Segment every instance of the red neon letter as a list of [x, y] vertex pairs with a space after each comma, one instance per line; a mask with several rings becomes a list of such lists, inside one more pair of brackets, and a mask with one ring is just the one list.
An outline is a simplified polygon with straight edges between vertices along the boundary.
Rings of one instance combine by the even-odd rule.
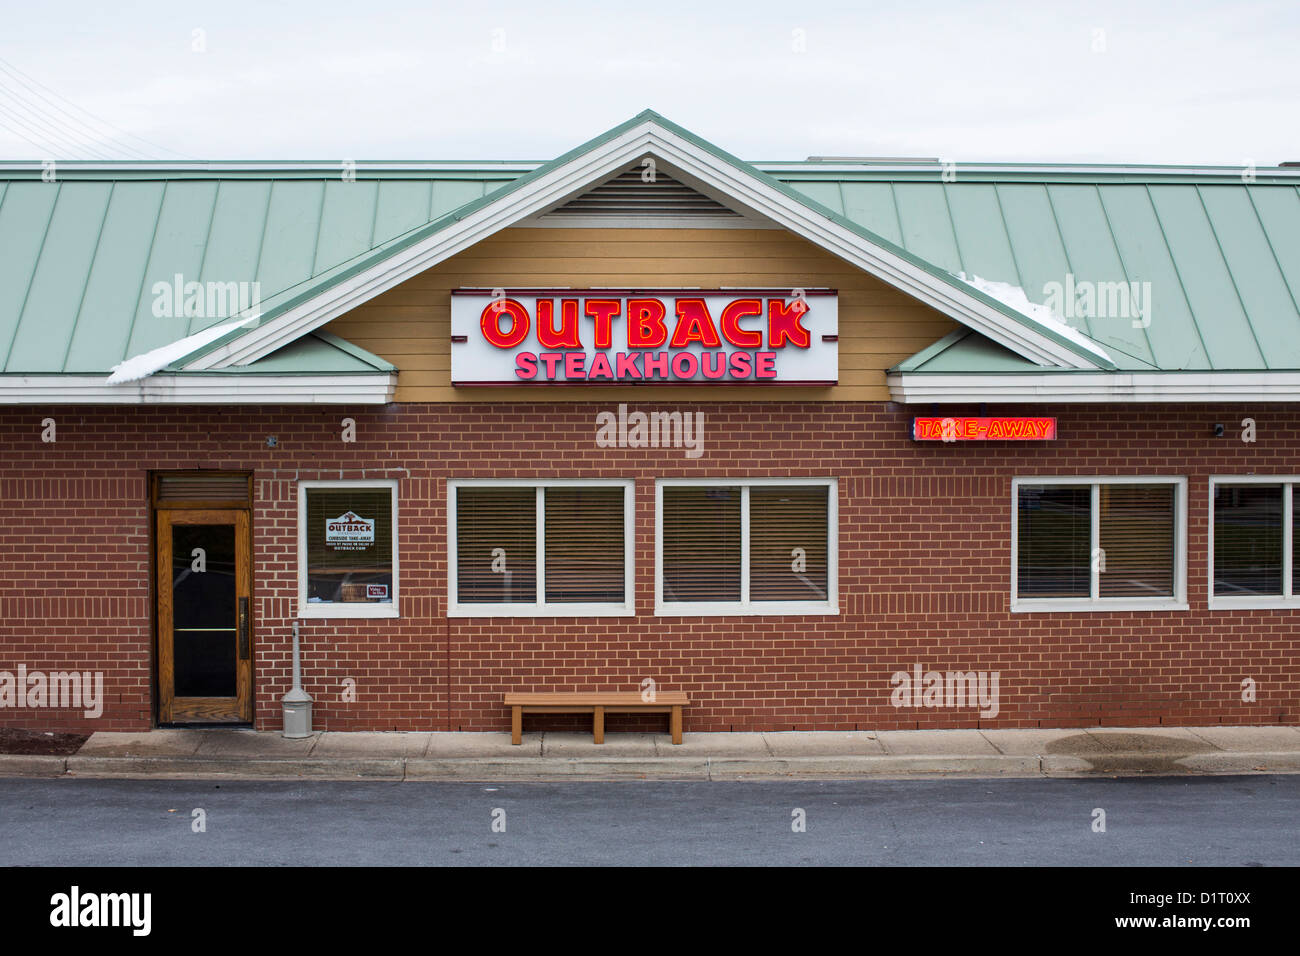
[[578, 326], [578, 301], [574, 299], [561, 299], [561, 328], [555, 329], [553, 320], [554, 302], [548, 299], [538, 299], [536, 306], [538, 327], [537, 332], [538, 341], [544, 348], [581, 348]]
[[667, 338], [667, 332], [664, 320], [666, 309], [659, 299], [630, 299], [627, 304], [628, 314], [628, 345], [632, 348], [655, 348], [663, 346]]
[[722, 334], [729, 343], [741, 348], [757, 348], [762, 346], [762, 332], [755, 330], [747, 330], [738, 325], [741, 318], [752, 316], [762, 316], [762, 302], [758, 299], [739, 299], [728, 304], [723, 310], [720, 320]]
[[800, 316], [809, 310], [802, 300], [797, 299], [788, 307], [781, 299], [770, 299], [768, 303], [769, 325], [768, 348], [782, 348], [788, 339], [797, 348], [809, 348], [811, 341], [810, 333], [800, 325]]
[[538, 371], [537, 364], [537, 358], [535, 354], [530, 352], [525, 351], [516, 354], [516, 375], [523, 380], [530, 380], [535, 379]]
[[595, 330], [595, 349], [607, 349], [612, 347], [612, 319], [621, 314], [621, 301], [613, 299], [587, 299], [585, 305], [585, 314], [594, 320]]
[[731, 354], [730, 359], [730, 365], [732, 377], [742, 379], [749, 378], [753, 372], [753, 364], [751, 354], [744, 352], [736, 352]]
[[[495, 347], [502, 349], [513, 348], [521, 343], [529, 334], [530, 318], [526, 309], [518, 302], [512, 299], [495, 300], [485, 307], [481, 316], [481, 328], [484, 338]], [[509, 333], [502, 332], [500, 327], [501, 315], [510, 315], [512, 322]]]
[[675, 309], [678, 320], [670, 343], [672, 348], [684, 348], [694, 340], [709, 348], [718, 348], [721, 343], [703, 298], [676, 299]]

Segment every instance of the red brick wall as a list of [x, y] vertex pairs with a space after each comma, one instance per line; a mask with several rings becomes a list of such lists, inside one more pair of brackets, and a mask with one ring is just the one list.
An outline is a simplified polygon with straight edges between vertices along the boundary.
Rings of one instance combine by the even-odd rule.
[[[305, 685], [315, 699], [315, 727], [330, 730], [505, 730], [509, 724], [499, 696], [508, 689], [634, 689], [648, 676], [662, 689], [691, 692], [686, 731], [943, 727], [1297, 723], [1298, 694], [1296, 611], [1206, 609], [1207, 478], [1211, 474], [1300, 473], [1300, 409], [1286, 406], [1082, 406], [989, 408], [988, 413], [1057, 415], [1061, 438], [1052, 443], [914, 444], [908, 439], [911, 409], [887, 404], [719, 404], [682, 406], [705, 413], [705, 454], [693, 461], [677, 449], [606, 449], [595, 446], [595, 415], [608, 405], [396, 405], [383, 408], [7, 409], [0, 413], [0, 516], [0, 670], [103, 670], [107, 705], [97, 721], [69, 711], [0, 709], [0, 725], [42, 729], [140, 730], [153, 721], [148, 469], [253, 469], [256, 477], [253, 515], [256, 727], [276, 729], [289, 679], [289, 639], [297, 588], [295, 478], [400, 477], [401, 620], [303, 621]], [[445, 619], [446, 477], [598, 477], [636, 478], [636, 617], [626, 618]], [[831, 476], [840, 479], [840, 616], [661, 618], [653, 617], [654, 478], [687, 477]], [[1013, 475], [1163, 475], [1189, 477], [1188, 612], [1009, 613], [1010, 485]], [[999, 671], [1002, 695], [997, 719], [981, 721], [974, 709], [894, 709], [889, 676], [919, 663], [927, 670]], [[1243, 444], [1238, 423], [1248, 414], [1258, 421], [1258, 443]], [[1258, 702], [1242, 703], [1239, 683], [1248, 676], [1258, 682]], [[357, 443], [341, 443], [340, 419], [357, 419]], [[40, 441], [45, 416], [57, 420], [57, 443]], [[341, 700], [346, 678], [355, 680], [357, 702]], [[1229, 426], [1226, 438], [1211, 437], [1215, 421]]]

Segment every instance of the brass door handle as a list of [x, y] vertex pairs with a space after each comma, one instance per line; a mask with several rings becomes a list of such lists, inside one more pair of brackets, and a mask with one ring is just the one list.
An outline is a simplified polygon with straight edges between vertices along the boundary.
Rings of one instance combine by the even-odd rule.
[[238, 625], [239, 659], [245, 661], [249, 659], [249, 597], [241, 596], [238, 600]]

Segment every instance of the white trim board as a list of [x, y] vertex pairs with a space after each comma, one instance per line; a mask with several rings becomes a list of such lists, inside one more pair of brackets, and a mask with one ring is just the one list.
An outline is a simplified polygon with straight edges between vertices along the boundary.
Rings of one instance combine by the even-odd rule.
[[646, 156], [654, 156], [674, 178], [701, 191], [712, 190], [749, 215], [765, 217], [1041, 366], [1092, 369], [1097, 365], [1064, 344], [1013, 319], [964, 288], [959, 281], [945, 282], [896, 252], [868, 241], [778, 188], [648, 119], [593, 147], [532, 182], [508, 192], [420, 242], [396, 252], [379, 263], [186, 364], [187, 371], [247, 365], [495, 233], [553, 207], [594, 186]]
[[1300, 401], [1300, 372], [1226, 372], [1200, 371], [1184, 372], [1013, 373], [1009, 374], [923, 373], [890, 373], [886, 378], [892, 400], [906, 404], [978, 402], [1057, 402], [1080, 403], [1115, 402], [1185, 402]]
[[118, 405], [188, 404], [238, 405], [247, 404], [389, 404], [394, 398], [397, 373], [321, 375], [156, 374], [134, 382], [107, 385], [105, 375], [0, 375], [0, 405], [33, 405], [99, 404]]

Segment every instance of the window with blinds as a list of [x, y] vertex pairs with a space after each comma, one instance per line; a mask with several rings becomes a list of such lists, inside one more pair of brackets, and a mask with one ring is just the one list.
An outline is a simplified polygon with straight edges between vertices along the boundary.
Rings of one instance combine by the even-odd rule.
[[1102, 606], [1124, 602], [1125, 606], [1165, 606], [1186, 601], [1182, 569], [1184, 559], [1185, 481], [1181, 479], [1070, 481], [1015, 479], [1014, 602], [1023, 607], [1059, 607]]
[[1124, 596], [1172, 596], [1174, 592], [1175, 536], [1175, 488], [1170, 485], [1104, 484], [1099, 487], [1099, 593], [1101, 597]]
[[664, 613], [690, 613], [694, 608], [709, 613], [735, 611], [755, 613], [773, 612], [776, 607], [793, 612], [834, 610], [835, 596], [834, 482], [820, 480], [789, 483], [743, 482], [700, 485], [664, 481], [659, 487], [659, 606]]
[[663, 488], [662, 532], [662, 593], [664, 602], [739, 602], [741, 598], [741, 507], [742, 489], [738, 487], [671, 487]]
[[624, 603], [624, 493], [621, 487], [562, 487], [542, 489], [545, 513], [545, 596], [548, 603]]
[[631, 496], [630, 482], [511, 483], [451, 482], [452, 588], [451, 614], [565, 614], [630, 613], [630, 569], [627, 534]]
[[828, 596], [828, 489], [824, 486], [759, 487], [752, 487], [749, 493], [750, 541], [750, 600], [755, 601], [825, 601]]
[[529, 487], [462, 487], [456, 489], [456, 592], [459, 603], [527, 603], [536, 601], [537, 541], [536, 489]]
[[[1236, 483], [1215, 481], [1213, 495], [1213, 576], [1215, 597], [1289, 596], [1284, 592], [1284, 539], [1286, 518], [1294, 519], [1294, 495], [1291, 504], [1291, 515], [1284, 510], [1285, 501], [1292, 489], [1288, 484]], [[1292, 575], [1295, 568], [1293, 535]], [[1295, 586], [1292, 580], [1289, 590], [1294, 594]]]
[[1020, 485], [1018, 492], [1017, 507], [1018, 529], [1018, 596], [1033, 598], [1089, 597], [1091, 593], [1090, 561], [1091, 547], [1091, 486]]
[[395, 616], [398, 586], [396, 482], [386, 480], [370, 482], [303, 481], [299, 483], [300, 601], [302, 616]]

